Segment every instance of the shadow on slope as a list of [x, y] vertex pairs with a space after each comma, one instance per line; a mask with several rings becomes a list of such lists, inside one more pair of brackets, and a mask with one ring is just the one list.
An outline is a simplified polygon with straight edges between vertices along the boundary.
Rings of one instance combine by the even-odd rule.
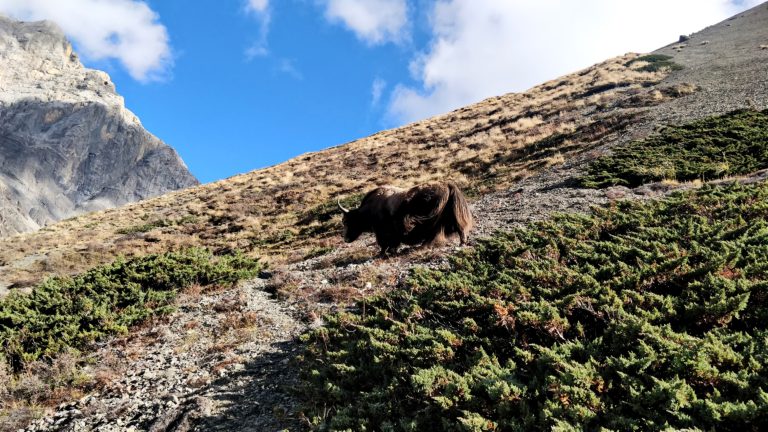
[[297, 419], [298, 405], [295, 394], [299, 374], [295, 362], [295, 357], [299, 348], [297, 343], [293, 341], [272, 344], [270, 352], [259, 355], [246, 363], [243, 369], [216, 380], [209, 385], [201, 389], [174, 413], [145, 426], [149, 431], [185, 432], [190, 431], [230, 431], [235, 432], [258, 431], [297, 430], [301, 429], [301, 422]]

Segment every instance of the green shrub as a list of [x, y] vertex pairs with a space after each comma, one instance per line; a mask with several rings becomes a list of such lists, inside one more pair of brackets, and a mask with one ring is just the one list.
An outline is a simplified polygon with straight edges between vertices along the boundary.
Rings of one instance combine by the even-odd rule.
[[674, 71], [683, 69], [683, 66], [680, 65], [671, 61], [672, 57], [667, 55], [659, 54], [651, 54], [638, 57], [626, 63], [626, 66], [630, 66], [635, 63], [640, 62], [644, 62], [648, 64], [641, 66], [638, 70], [646, 72], [656, 72], [662, 70], [670, 70]]
[[676, 194], [664, 201], [647, 203], [621, 202], [588, 216], [565, 215], [483, 241], [475, 249], [454, 257], [450, 270], [417, 270], [405, 285], [386, 295], [361, 302], [356, 310], [327, 317], [327, 325], [301, 337], [308, 347], [304, 356], [307, 414], [322, 430], [453, 430], [457, 431], [600, 430], [666, 430], [688, 428], [725, 431], [758, 431], [768, 427], [768, 185], [753, 186], [706, 187], [696, 193]]
[[201, 220], [198, 216], [190, 214], [187, 214], [182, 217], [176, 221], [177, 226], [178, 225], [184, 225], [188, 224], [197, 223]]
[[648, 138], [615, 148], [612, 155], [602, 157], [591, 164], [581, 179], [582, 186], [596, 188], [617, 185], [633, 187], [646, 183], [665, 179], [683, 181], [699, 179], [707, 180], [750, 173], [768, 167], [768, 110], [763, 111], [739, 110], [722, 116], [712, 117], [681, 126], [671, 126]]
[[132, 326], [152, 316], [169, 312], [172, 308], [172, 301], [179, 290], [190, 285], [230, 284], [256, 274], [260, 268], [259, 262], [239, 254], [216, 257], [204, 249], [193, 249], [182, 252], [174, 252], [129, 259], [120, 259], [114, 263], [98, 267], [78, 276], [50, 278], [34, 288], [30, 294], [13, 292], [0, 301], [0, 359], [5, 357], [15, 371], [19, 371], [28, 363], [44, 356], [50, 357], [69, 349], [81, 350], [93, 342], [107, 336], [126, 332]]

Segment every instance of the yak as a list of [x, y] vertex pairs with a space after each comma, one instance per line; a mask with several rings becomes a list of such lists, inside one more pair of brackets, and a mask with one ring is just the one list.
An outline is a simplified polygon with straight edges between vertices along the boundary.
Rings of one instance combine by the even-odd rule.
[[377, 243], [381, 249], [381, 256], [396, 251], [401, 244], [412, 245], [435, 246], [454, 235], [458, 235], [462, 245], [466, 242], [467, 236], [473, 225], [473, 218], [465, 196], [453, 182], [436, 182], [419, 185], [407, 190], [388, 185], [378, 187], [365, 195], [357, 209], [347, 209], [338, 201], [339, 208], [343, 213], [343, 237], [346, 242], [353, 242], [366, 232], [374, 233]]

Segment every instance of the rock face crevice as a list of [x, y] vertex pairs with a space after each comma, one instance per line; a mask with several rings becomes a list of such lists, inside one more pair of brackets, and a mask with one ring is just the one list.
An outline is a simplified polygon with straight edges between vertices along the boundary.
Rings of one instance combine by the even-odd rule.
[[136, 116], [125, 108], [123, 101], [106, 73], [84, 68], [60, 29], [50, 22], [20, 23], [0, 17], [0, 237], [33, 230], [50, 223], [82, 213], [113, 207], [198, 184], [176, 152], [144, 129]]

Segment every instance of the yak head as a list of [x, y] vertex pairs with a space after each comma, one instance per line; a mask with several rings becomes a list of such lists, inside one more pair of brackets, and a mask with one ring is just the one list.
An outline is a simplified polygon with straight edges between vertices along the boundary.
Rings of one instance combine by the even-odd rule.
[[344, 207], [343, 206], [340, 201], [337, 201], [339, 209], [342, 211], [343, 235], [344, 241], [348, 243], [352, 242], [359, 238], [367, 229], [367, 224], [359, 209], [355, 209], [351, 210]]

